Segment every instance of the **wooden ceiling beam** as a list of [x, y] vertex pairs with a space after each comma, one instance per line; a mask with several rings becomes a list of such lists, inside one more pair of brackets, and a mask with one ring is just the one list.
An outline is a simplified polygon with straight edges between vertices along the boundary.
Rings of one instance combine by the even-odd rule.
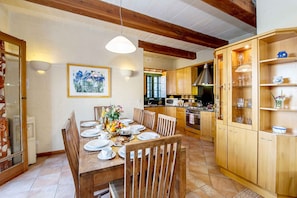
[[256, 27], [256, 10], [255, 6], [252, 2], [252, 0], [205, 0], [201, 0], [208, 4], [232, 16], [254, 27]]
[[144, 49], [144, 51], [156, 53], [166, 55], [182, 58], [189, 59], [193, 60], [196, 59], [196, 53], [194, 52], [183, 50], [166, 46], [156, 44], [143, 41], [139, 40], [138, 43], [138, 47]]
[[[217, 48], [228, 44], [228, 41], [227, 41], [185, 28], [180, 26], [176, 25], [147, 16], [124, 8], [122, 8], [122, 18], [124, 26], [144, 31], [183, 41], [200, 45], [212, 48]], [[25, 0], [30, 2], [39, 4], [74, 13], [109, 22], [117, 24], [120, 24], [119, 7], [102, 1], [96, 0]]]

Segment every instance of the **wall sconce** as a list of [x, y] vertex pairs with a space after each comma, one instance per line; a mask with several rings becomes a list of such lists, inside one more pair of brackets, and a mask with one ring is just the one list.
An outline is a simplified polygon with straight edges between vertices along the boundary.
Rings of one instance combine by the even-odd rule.
[[50, 63], [42, 61], [30, 61], [30, 65], [32, 69], [36, 70], [39, 74], [43, 74], [48, 70], [50, 69], [51, 65]]
[[132, 76], [133, 72], [133, 71], [128, 69], [124, 69], [122, 70], [121, 71], [121, 75], [124, 77], [128, 78]]

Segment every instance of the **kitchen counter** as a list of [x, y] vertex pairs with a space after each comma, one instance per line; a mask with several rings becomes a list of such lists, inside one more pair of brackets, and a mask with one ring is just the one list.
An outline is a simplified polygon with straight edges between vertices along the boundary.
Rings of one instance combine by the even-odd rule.
[[[144, 108], [155, 107], [174, 107], [185, 108], [185, 109], [189, 107], [190, 106], [178, 106], [164, 105], [150, 104], [152, 105], [144, 105]], [[198, 109], [201, 111], [214, 112], [214, 109], [209, 109], [206, 107], [202, 107]]]

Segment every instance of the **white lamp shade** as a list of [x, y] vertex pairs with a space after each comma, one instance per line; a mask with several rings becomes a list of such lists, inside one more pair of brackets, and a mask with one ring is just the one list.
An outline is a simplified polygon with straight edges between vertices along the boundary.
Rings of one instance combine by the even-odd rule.
[[31, 68], [37, 71], [44, 71], [44, 72], [48, 70], [50, 68], [51, 64], [47, 62], [41, 61], [30, 61], [30, 64]]
[[110, 51], [116, 53], [118, 53], [125, 54], [134, 52], [136, 49], [136, 48], [132, 42], [125, 37], [121, 35], [114, 38], [106, 44], [105, 48]]

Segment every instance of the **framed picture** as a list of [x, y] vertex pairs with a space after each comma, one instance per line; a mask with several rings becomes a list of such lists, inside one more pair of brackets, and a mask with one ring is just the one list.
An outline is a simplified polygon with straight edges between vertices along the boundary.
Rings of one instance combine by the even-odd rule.
[[84, 65], [76, 64], [67, 64], [67, 81], [68, 97], [110, 97], [110, 88], [111, 84], [110, 69], [109, 67], [97, 66]]

